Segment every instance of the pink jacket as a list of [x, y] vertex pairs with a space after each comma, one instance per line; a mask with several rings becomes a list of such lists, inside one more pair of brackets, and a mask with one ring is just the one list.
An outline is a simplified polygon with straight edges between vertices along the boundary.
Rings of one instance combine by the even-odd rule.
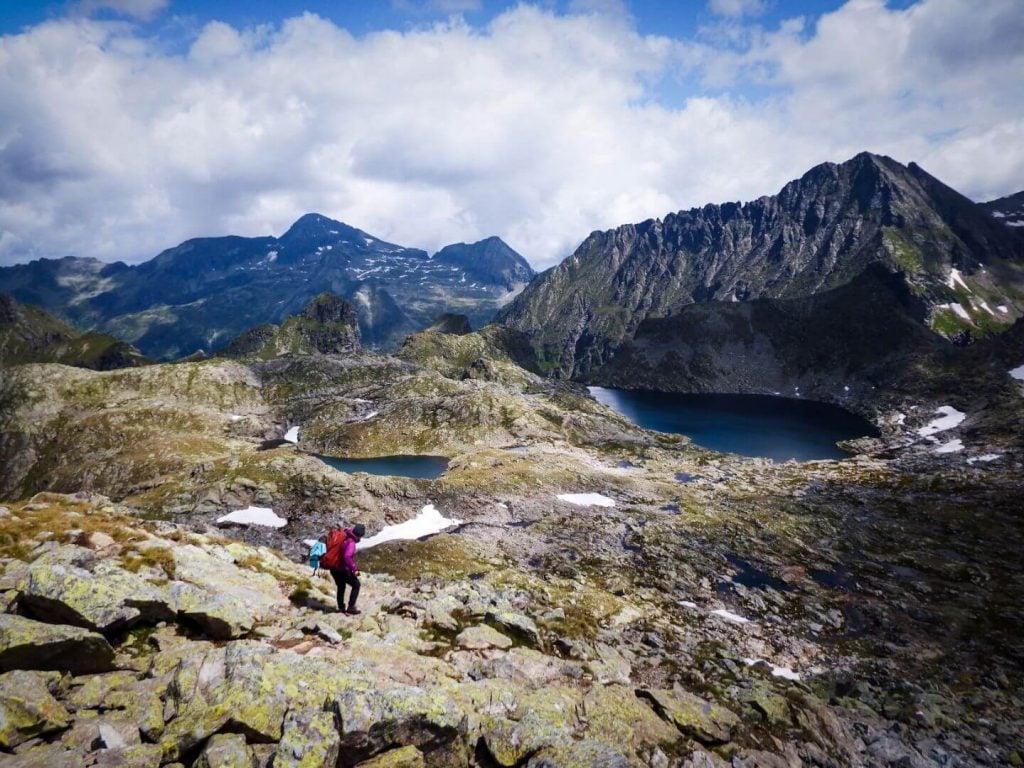
[[356, 572], [358, 568], [354, 558], [356, 551], [356, 542], [355, 535], [351, 529], [346, 529], [347, 536], [342, 548], [341, 559], [341, 566], [344, 571]]

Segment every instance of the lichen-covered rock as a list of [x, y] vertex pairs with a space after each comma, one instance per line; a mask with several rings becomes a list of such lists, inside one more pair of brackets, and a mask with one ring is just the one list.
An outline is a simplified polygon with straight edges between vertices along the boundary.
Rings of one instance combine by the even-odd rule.
[[169, 586], [169, 601], [173, 610], [181, 617], [195, 623], [212, 638], [221, 640], [237, 638], [249, 633], [254, 627], [254, 616], [244, 602], [218, 592], [212, 592], [192, 584], [181, 582], [172, 582]]
[[15, 669], [52, 669], [80, 673], [110, 671], [113, 667], [114, 651], [103, 636], [83, 628], [48, 624], [9, 614], [1, 614], [0, 619], [0, 672]]
[[614, 684], [605, 686], [596, 686], [584, 696], [581, 707], [587, 722], [586, 733], [589, 738], [606, 743], [622, 745], [629, 744], [635, 749], [652, 748], [674, 743], [679, 740], [679, 732], [655, 713], [648, 704], [638, 698], [632, 688]]
[[706, 745], [724, 744], [730, 740], [733, 728], [741, 723], [738, 716], [727, 708], [699, 697], [687, 691], [642, 690], [638, 694], [651, 702], [659, 716], [673, 724], [684, 734]]
[[122, 748], [101, 750], [95, 757], [95, 761], [92, 765], [96, 768], [158, 768], [161, 763], [161, 751], [158, 745], [150, 744], [137, 744]]
[[22, 592], [21, 599], [35, 615], [103, 632], [123, 630], [143, 619], [156, 620], [171, 617], [165, 593], [138, 576], [123, 569], [109, 561], [99, 561], [91, 571], [71, 565], [35, 563], [30, 567]]
[[3, 768], [81, 768], [85, 762], [83, 752], [65, 750], [58, 744], [51, 744], [43, 742], [28, 749], [23, 749], [26, 745], [16, 754], [3, 754]]
[[614, 747], [599, 742], [587, 741], [563, 743], [543, 750], [534, 755], [526, 764], [527, 768], [630, 768], [630, 761]]
[[[537, 751], [572, 739], [573, 734], [581, 724], [579, 702], [574, 691], [562, 688], [545, 688], [539, 691], [525, 692], [516, 691], [507, 701], [499, 694], [499, 701], [506, 709], [505, 716], [484, 716], [479, 726], [487, 750], [495, 761], [503, 766], [515, 766]], [[489, 693], [488, 699], [493, 701], [493, 694]]]
[[286, 713], [292, 710], [302, 711], [320, 708], [333, 693], [344, 689], [348, 682], [344, 669], [327, 660], [278, 651], [271, 647], [254, 641], [239, 641], [194, 657], [176, 649], [168, 660], [156, 660], [155, 669], [161, 669], [174, 658], [178, 659], [168, 691], [168, 714], [171, 719], [160, 740], [166, 759], [175, 759], [188, 752], [210, 735], [224, 728], [249, 734], [255, 741], [276, 742], [281, 740]]
[[366, 759], [396, 744], [415, 746], [425, 753], [440, 748], [462, 750], [466, 748], [468, 718], [456, 701], [440, 686], [427, 689], [410, 686], [397, 686], [384, 690], [371, 684], [353, 685], [332, 698], [332, 708], [340, 716], [342, 724], [342, 750], [348, 759]]
[[494, 624], [514, 635], [522, 638], [533, 646], [539, 646], [541, 641], [539, 630], [532, 619], [520, 613], [506, 610], [499, 610], [486, 612], [486, 622]]
[[603, 643], [598, 643], [595, 650], [598, 657], [587, 662], [587, 667], [597, 683], [604, 684], [615, 683], [625, 685], [629, 685], [632, 672], [632, 665], [623, 655], [610, 646]]
[[776, 693], [767, 685], [759, 681], [755, 681], [752, 687], [741, 692], [738, 697], [742, 701], [750, 706], [769, 726], [782, 727], [789, 727], [791, 723], [790, 705], [786, 698]]
[[359, 763], [357, 768], [425, 768], [426, 764], [422, 753], [416, 747], [407, 746], [385, 752], [369, 760]]
[[456, 638], [456, 645], [467, 650], [483, 650], [491, 648], [506, 649], [512, 646], [513, 642], [510, 638], [487, 625], [478, 625], [464, 629]]
[[334, 713], [322, 711], [307, 711], [301, 712], [291, 711], [286, 718], [281, 739], [274, 758], [274, 768], [334, 768], [337, 763], [340, 747], [340, 736]]
[[242, 734], [224, 733], [212, 736], [194, 764], [194, 768], [253, 768], [253, 757]]
[[171, 607], [183, 616], [195, 622], [218, 640], [239, 637], [251, 631], [254, 625], [277, 609], [284, 609], [289, 605], [278, 581], [270, 575], [236, 567], [232, 556], [226, 548], [211, 544], [203, 547], [192, 545], [176, 546], [173, 550], [176, 581], [169, 586]]
[[0, 675], [0, 746], [9, 749], [37, 736], [65, 729], [69, 723], [69, 712], [52, 696], [50, 689], [59, 684], [60, 674], [53, 672], [48, 673], [17, 670]]

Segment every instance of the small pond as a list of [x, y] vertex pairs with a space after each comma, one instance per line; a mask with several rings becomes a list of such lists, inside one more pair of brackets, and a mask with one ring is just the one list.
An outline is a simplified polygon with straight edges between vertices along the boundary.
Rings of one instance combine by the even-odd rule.
[[348, 473], [362, 472], [377, 475], [398, 476], [425, 479], [435, 479], [444, 473], [448, 466], [450, 459], [440, 456], [401, 455], [357, 459], [341, 458], [319, 455], [318, 458], [338, 470]]
[[837, 406], [811, 401], [763, 395], [682, 394], [589, 387], [589, 391], [598, 401], [623, 415], [638, 426], [662, 432], [684, 434], [702, 447], [718, 451], [781, 461], [795, 459], [800, 461], [844, 458], [849, 455], [838, 448], [835, 442], [866, 436], [878, 436], [878, 431], [870, 422]]

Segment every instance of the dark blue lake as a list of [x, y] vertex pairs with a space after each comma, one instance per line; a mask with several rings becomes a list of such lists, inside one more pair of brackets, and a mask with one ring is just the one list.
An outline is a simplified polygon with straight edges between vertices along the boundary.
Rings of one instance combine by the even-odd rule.
[[845, 458], [849, 455], [834, 444], [838, 441], [879, 434], [870, 422], [837, 406], [811, 401], [762, 395], [678, 394], [590, 387], [590, 392], [599, 402], [610, 407], [642, 427], [663, 432], [685, 434], [699, 446], [718, 451], [782, 461], [793, 459], [801, 461]]
[[319, 458], [332, 467], [347, 473], [363, 472], [368, 474], [398, 476], [425, 479], [436, 479], [448, 468], [449, 459], [445, 457], [433, 456], [401, 455], [358, 459], [338, 458], [320, 455]]

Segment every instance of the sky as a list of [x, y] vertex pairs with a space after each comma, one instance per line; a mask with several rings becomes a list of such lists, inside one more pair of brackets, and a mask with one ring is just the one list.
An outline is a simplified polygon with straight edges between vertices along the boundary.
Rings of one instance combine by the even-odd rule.
[[401, 245], [433, 250], [498, 234], [540, 270], [562, 261], [591, 232], [710, 203], [751, 200], [772, 193], [820, 162], [843, 162], [864, 149], [918, 164], [973, 199], [987, 200], [1024, 189], [1024, 10], [1019, 0], [855, 0], [830, 2], [806, 0], [544, 0], [516, 3], [481, 0], [392, 0], [283, 2], [279, 0], [75, 0], [64, 2], [0, 0], [0, 265], [69, 255], [138, 263], [193, 236], [282, 234], [303, 212], [319, 212]]

